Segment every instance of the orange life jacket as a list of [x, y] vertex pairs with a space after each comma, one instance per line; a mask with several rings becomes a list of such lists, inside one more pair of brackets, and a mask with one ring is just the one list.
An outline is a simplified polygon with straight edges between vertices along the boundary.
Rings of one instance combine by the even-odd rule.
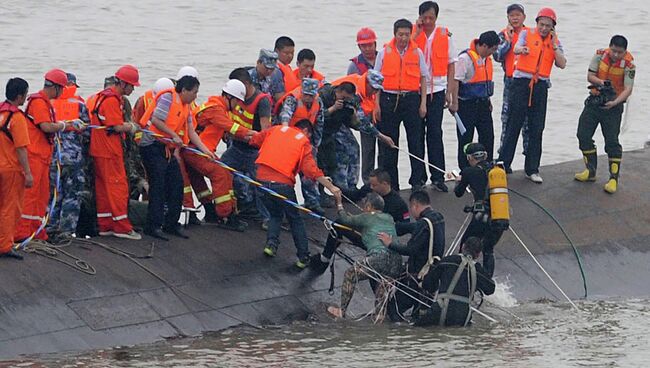
[[252, 129], [257, 131], [261, 131], [261, 127], [258, 119], [256, 123], [255, 119], [255, 115], [260, 101], [264, 98], [268, 98], [270, 102], [272, 97], [268, 94], [260, 92], [253, 101], [249, 104], [245, 104], [244, 102], [237, 100], [237, 104], [231, 113], [231, 117], [233, 121], [247, 128], [248, 129]]
[[308, 119], [314, 126], [316, 123], [316, 121], [320, 107], [318, 96], [318, 93], [315, 97], [310, 109], [309, 110], [302, 101], [302, 87], [298, 87], [286, 94], [280, 99], [276, 105], [275, 110], [276, 116], [281, 110], [282, 105], [287, 96], [291, 95], [296, 98], [297, 102], [296, 108], [289, 123], [290, 126], [294, 126], [297, 122], [303, 119]]
[[472, 61], [474, 69], [474, 75], [472, 79], [467, 82], [461, 82], [459, 86], [459, 98], [466, 100], [481, 98], [487, 98], [493, 95], [494, 90], [492, 57], [488, 56], [485, 60], [485, 63], [479, 65], [480, 56], [476, 50], [477, 38], [470, 43], [470, 48], [462, 52], [467, 53]]
[[361, 75], [353, 74], [340, 78], [336, 80], [331, 83], [333, 86], [337, 86], [345, 82], [349, 82], [355, 85], [356, 90], [356, 94], [360, 97], [361, 101], [361, 107], [364, 113], [368, 116], [372, 116], [371, 114], [375, 107], [376, 99], [376, 94], [369, 95], [368, 97], [366, 88], [367, 86], [367, 72]]
[[61, 121], [74, 120], [79, 119], [80, 115], [80, 104], [84, 104], [83, 103], [80, 97], [74, 95], [70, 96], [70, 93], [62, 93], [60, 97], [56, 99], [51, 100], [51, 102], [55, 112], [55, 117], [57, 121]]
[[0, 130], [10, 139], [8, 140], [14, 141], [10, 131], [10, 124], [12, 116], [16, 113], [22, 114], [22, 111], [17, 107], [7, 101], [5, 101], [0, 104], [0, 115], [4, 115], [4, 117], [0, 117]]
[[417, 45], [420, 50], [424, 53], [425, 51], [426, 46], [427, 36], [424, 30], [423, 29], [417, 37], [415, 35], [417, 30], [417, 26], [415, 22], [412, 27], [411, 38]]
[[284, 63], [278, 61], [277, 65], [283, 75], [283, 79], [285, 87], [285, 91], [289, 91], [292, 90], [287, 87], [290, 86], [295, 85], [298, 84], [298, 85], [301, 83], [299, 82], [294, 74], [293, 70], [290, 65], [286, 64], [282, 64]]
[[431, 73], [433, 77], [443, 77], [447, 76], [449, 60], [449, 43], [450, 31], [445, 27], [437, 27], [434, 31], [432, 42], [428, 45], [427, 55], [431, 68]]
[[[297, 88], [301, 85], [301, 79], [299, 75], [299, 70], [297, 67], [292, 73], [294, 77], [287, 79], [285, 76], [285, 91], [291, 91]], [[322, 87], [324, 79], [324, 75], [313, 69], [310, 77], [319, 81], [319, 87]]]
[[49, 112], [49, 116], [50, 122], [56, 122], [55, 113], [50, 99], [46, 98], [43, 92], [39, 90], [39, 92], [29, 95], [27, 99], [27, 104], [25, 110], [26, 114], [25, 115], [32, 124], [33, 128], [34, 128], [47, 139], [47, 142], [52, 146], [54, 142], [54, 133], [46, 133], [41, 130], [34, 122], [34, 118], [29, 115], [30, 109], [30, 105], [34, 100], [39, 99], [45, 102], [48, 108]]
[[90, 118], [93, 125], [103, 125], [104, 118], [99, 115], [99, 109], [102, 103], [108, 98], [114, 98], [118, 99], [121, 108], [123, 104], [123, 98], [118, 94], [110, 87], [109, 87], [89, 97], [86, 102], [86, 105], [89, 111]]
[[420, 88], [420, 80], [421, 76], [420, 67], [419, 50], [415, 42], [410, 41], [406, 51], [401, 57], [395, 45], [396, 41], [394, 37], [384, 49], [383, 63], [381, 68], [381, 72], [385, 79], [383, 84], [384, 90], [397, 91], [418, 91]]
[[[172, 97], [172, 101], [165, 122], [168, 128], [173, 131], [182, 139], [184, 144], [189, 143], [189, 137], [187, 133], [188, 127], [188, 120], [192, 117], [190, 105], [182, 102], [179, 95], [173, 87], [159, 92], [155, 97], [155, 103], [150, 105], [147, 109], [139, 122], [141, 126], [146, 126], [150, 120], [155, 109], [159, 98], [166, 93], [171, 93]], [[166, 134], [153, 125], [149, 128], [156, 133], [165, 136]]]
[[[519, 36], [520, 32], [524, 30], [529, 31], [529, 28], [523, 25], [519, 32], [514, 32], [511, 41], [510, 39], [511, 48], [506, 54], [504, 58], [503, 65], [505, 76], [508, 78], [512, 78], [515, 67], [515, 62], [516, 56], [514, 53], [514, 48], [517, 43]], [[507, 28], [500, 31], [504, 34], [507, 34]]]
[[515, 70], [531, 74], [533, 75], [535, 80], [538, 77], [549, 78], [555, 61], [555, 54], [550, 35], [543, 39], [539, 34], [536, 29], [529, 29], [526, 33], [526, 47], [528, 47], [529, 53], [527, 54], [519, 54], [515, 66]]
[[277, 125], [270, 128], [259, 150], [259, 155], [256, 161], [257, 165], [265, 165], [284, 175], [289, 178], [293, 178], [296, 176], [305, 148], [310, 145], [308, 137], [298, 128]]
[[623, 58], [615, 64], [612, 64], [610, 57], [610, 49], [610, 48], [597, 50], [597, 54], [601, 55], [601, 59], [598, 70], [597, 75], [598, 78], [604, 80], [610, 80], [613, 88], [616, 92], [617, 96], [624, 90], [624, 76], [625, 68], [633, 68], [634, 66], [633, 61], [634, 59], [630, 52], [626, 52]]

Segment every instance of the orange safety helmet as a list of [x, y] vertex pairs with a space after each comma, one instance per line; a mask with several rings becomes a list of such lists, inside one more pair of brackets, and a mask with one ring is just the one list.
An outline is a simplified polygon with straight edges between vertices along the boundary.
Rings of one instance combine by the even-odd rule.
[[140, 86], [139, 79], [139, 73], [137, 68], [132, 65], [127, 64], [119, 68], [115, 74], [116, 78], [126, 83], [130, 84], [134, 86]]
[[556, 26], [557, 22], [557, 19], [556, 14], [554, 10], [550, 8], [542, 8], [538, 13], [536, 19], [536, 23], [540, 17], [547, 17], [551, 19]]
[[68, 81], [67, 75], [63, 70], [59, 69], [52, 69], [45, 74], [44, 79], [52, 83], [63, 87], [67, 85]]
[[357, 44], [367, 44], [371, 43], [376, 42], [377, 38], [376, 34], [371, 28], [365, 27], [359, 30], [357, 34]]

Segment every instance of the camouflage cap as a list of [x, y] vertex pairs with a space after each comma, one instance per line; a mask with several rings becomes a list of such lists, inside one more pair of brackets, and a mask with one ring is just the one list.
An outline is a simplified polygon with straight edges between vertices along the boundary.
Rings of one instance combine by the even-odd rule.
[[319, 87], [319, 82], [317, 79], [309, 78], [303, 78], [301, 83], [302, 91], [303, 94], [310, 95], [314, 96], [317, 95]]
[[68, 84], [73, 84], [77, 87], [79, 87], [79, 85], [77, 83], [77, 79], [75, 74], [71, 73], [66, 73], [68, 81]]
[[373, 69], [369, 69], [366, 77], [368, 82], [372, 88], [380, 90], [384, 90], [383, 89], [384, 76], [378, 71]]
[[261, 49], [259, 53], [258, 60], [260, 62], [267, 68], [272, 69], [276, 68], [278, 59], [278, 54], [275, 52], [271, 50], [267, 49]]

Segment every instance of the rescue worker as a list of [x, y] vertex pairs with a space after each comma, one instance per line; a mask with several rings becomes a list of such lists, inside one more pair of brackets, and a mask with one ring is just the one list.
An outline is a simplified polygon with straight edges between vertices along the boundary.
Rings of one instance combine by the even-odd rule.
[[[271, 127], [271, 96], [260, 91], [255, 87], [250, 76], [245, 68], [237, 68], [230, 73], [229, 78], [239, 80], [245, 87], [245, 96], [243, 101], [233, 100], [237, 103], [231, 112], [232, 121], [249, 130], [258, 132]], [[262, 202], [262, 193], [238, 177], [233, 177], [233, 185], [237, 199], [237, 204], [240, 216], [248, 218], [256, 218], [261, 219], [263, 225], [270, 217]], [[259, 153], [258, 149], [249, 145], [246, 141], [233, 139], [231, 144], [222, 155], [221, 160], [227, 165], [253, 178], [257, 175], [255, 162]]]
[[[399, 142], [400, 127], [401, 121], [405, 124], [409, 152], [419, 158], [424, 158], [424, 143], [422, 125], [422, 120], [426, 115], [427, 110], [426, 93], [426, 80], [428, 73], [428, 68], [423, 53], [411, 39], [412, 23], [405, 19], [399, 19], [393, 24], [394, 38], [378, 53], [374, 69], [381, 72], [384, 77], [383, 90], [379, 92], [377, 99], [379, 101], [374, 111], [379, 131], [388, 136], [395, 142]], [[399, 191], [398, 152], [394, 147], [379, 145], [379, 166], [391, 174], [393, 188]], [[411, 173], [409, 182], [414, 189], [421, 188], [426, 177], [426, 173], [423, 163], [411, 157]]]
[[302, 80], [306, 78], [316, 79], [319, 83], [319, 87], [322, 87], [325, 82], [325, 79], [324, 75], [314, 69], [316, 58], [315, 53], [310, 49], [303, 49], [298, 52], [297, 59], [297, 68], [293, 70], [293, 74], [294, 78], [287, 80], [285, 77], [285, 87], [286, 91], [291, 91], [299, 87]]
[[128, 217], [128, 206], [129, 190], [124, 162], [124, 149], [122, 145], [124, 133], [135, 132], [136, 126], [127, 120], [130, 114], [125, 117], [124, 106], [124, 97], [130, 95], [136, 86], [140, 86], [138, 69], [131, 65], [124, 65], [117, 70], [114, 76], [115, 84], [91, 96], [87, 101], [92, 125], [100, 125], [106, 129], [91, 129], [90, 154], [94, 160], [97, 219], [97, 224], [100, 236], [112, 236], [140, 241], [141, 235], [135, 231]]
[[470, 324], [472, 315], [470, 307], [473, 302], [476, 290], [485, 295], [492, 295], [495, 290], [495, 283], [482, 267], [476, 260], [480, 255], [482, 247], [480, 239], [471, 236], [463, 243], [462, 254], [452, 255], [442, 258], [432, 270], [428, 273], [423, 282], [423, 288], [429, 296], [437, 295], [437, 300], [428, 308], [418, 303], [412, 315], [413, 324], [417, 326], [429, 326], [433, 325], [446, 326], [466, 326]]
[[[426, 114], [424, 121], [427, 154], [429, 163], [445, 171], [444, 145], [442, 127], [443, 111], [446, 106], [452, 115], [458, 110], [457, 101], [457, 85], [454, 80], [455, 70], [455, 63], [459, 60], [449, 28], [435, 25], [439, 14], [439, 5], [431, 0], [421, 3], [418, 10], [419, 16], [413, 31], [413, 38], [425, 55], [429, 68], [426, 84]], [[430, 167], [430, 176], [433, 189], [442, 192], [449, 192], [444, 180], [443, 173]], [[426, 171], [421, 181], [426, 182]]]
[[[305, 78], [299, 87], [286, 94], [276, 105], [277, 119], [280, 124], [287, 126], [293, 126], [297, 122], [303, 119], [309, 120], [312, 124], [312, 134], [310, 134], [310, 141], [312, 145], [311, 151], [316, 161], [318, 149], [321, 143], [324, 125], [324, 110], [322, 101], [318, 94], [319, 82], [315, 79]], [[316, 213], [323, 214], [324, 211], [320, 204], [320, 195], [317, 183], [301, 174], [301, 185], [305, 206]]]
[[541, 184], [543, 180], [539, 173], [539, 169], [542, 151], [542, 137], [545, 124], [548, 90], [550, 86], [550, 77], [553, 65], [561, 69], [566, 68], [566, 60], [562, 46], [555, 32], [557, 20], [555, 12], [550, 8], [542, 8], [539, 12], [536, 19], [536, 28], [521, 31], [514, 52], [517, 57], [510, 94], [508, 120], [506, 128], [505, 139], [501, 148], [499, 161], [505, 162], [506, 171], [510, 169], [514, 156], [520, 131], [525, 120], [528, 124], [529, 142], [526, 150], [525, 165], [525, 173], [527, 178], [535, 183]]
[[23, 78], [10, 78], [6, 84], [5, 95], [6, 99], [0, 106], [0, 198], [3, 198], [0, 202], [0, 258], [4, 257], [22, 260], [23, 256], [14, 250], [14, 233], [21, 217], [25, 188], [33, 187], [34, 179], [30, 170], [27, 147], [30, 143], [27, 118], [19, 107], [23, 105], [28, 95], [28, 84]]
[[488, 156], [488, 161], [492, 161], [494, 142], [494, 130], [492, 116], [492, 104], [490, 98], [494, 94], [493, 68], [491, 56], [497, 48], [499, 41], [496, 31], [489, 31], [481, 34], [479, 38], [472, 41], [469, 48], [460, 53], [458, 62], [455, 67], [455, 80], [459, 83], [458, 94], [458, 113], [466, 131], [462, 134], [458, 125], [456, 130], [458, 139], [458, 165], [461, 170], [468, 165], [463, 149], [465, 145], [473, 141], [475, 129], [478, 134], [478, 139], [486, 148]]
[[259, 53], [258, 59], [255, 67], [250, 68], [248, 71], [251, 76], [254, 85], [262, 92], [271, 95], [273, 98], [272, 102], [274, 103], [282, 98], [286, 91], [292, 91], [285, 88], [285, 85], [282, 73], [276, 70], [278, 61], [278, 55], [276, 52], [266, 49], [261, 49]]
[[161, 91], [157, 95], [153, 104], [149, 106], [140, 121], [140, 125], [146, 125], [147, 121], [151, 121], [151, 131], [173, 142], [163, 141], [158, 137], [145, 134], [139, 144], [149, 183], [149, 200], [147, 212], [147, 218], [144, 233], [155, 238], [163, 240], [170, 240], [165, 234], [176, 236], [185, 239], [189, 238], [180, 228], [179, 220], [183, 201], [183, 178], [180, 170], [181, 148], [191, 142], [200, 151], [211, 158], [215, 158], [214, 153], [204, 145], [195, 130], [195, 121], [192, 115], [191, 107], [198, 93], [200, 82], [196, 77], [185, 75], [178, 79], [174, 88]]
[[605, 150], [608, 156], [610, 177], [604, 188], [606, 192], [612, 194], [617, 191], [619, 174], [622, 155], [622, 148], [619, 142], [621, 119], [624, 108], [624, 104], [632, 93], [635, 74], [635, 68], [633, 56], [627, 51], [628, 41], [624, 36], [616, 35], [611, 38], [608, 48], [597, 50], [589, 65], [587, 81], [593, 86], [591, 93], [585, 102], [585, 106], [580, 116], [577, 131], [579, 147], [583, 154], [586, 169], [582, 172], [575, 174], [575, 180], [583, 182], [596, 181], [597, 153], [593, 138], [596, 128], [600, 124], [605, 141]]
[[[368, 135], [374, 139], [378, 138], [388, 146], [393, 146], [394, 142], [387, 136], [379, 132], [372, 122], [372, 114], [375, 104], [375, 96], [382, 88], [383, 76], [378, 72], [372, 69], [362, 75], [355, 74], [337, 79], [331, 85], [327, 84], [319, 91], [325, 109], [325, 122], [322, 142], [319, 148], [319, 167], [323, 168], [326, 174], [332, 177], [335, 184], [345, 191], [356, 188], [359, 175], [359, 144], [350, 129], [360, 130], [362, 135]], [[331, 145], [329, 155], [321, 154], [326, 152], [326, 143]]]
[[50, 167], [50, 194], [52, 198], [56, 188], [57, 172], [56, 160], [60, 157], [60, 188], [46, 228], [51, 243], [60, 243], [70, 240], [76, 231], [81, 208], [81, 201], [79, 195], [83, 190], [85, 182], [83, 148], [83, 139], [82, 135], [86, 125], [90, 123], [90, 118], [83, 99], [76, 94], [78, 86], [76, 76], [71, 73], [67, 73], [68, 82], [60, 96], [50, 101], [54, 109], [56, 120], [69, 122], [73, 123], [73, 128], [60, 133], [60, 152], [54, 154], [52, 163]]
[[[247, 141], [256, 131], [230, 119], [234, 111], [246, 98], [246, 88], [242, 82], [232, 78], [223, 86], [221, 96], [210, 96], [207, 101], [196, 108], [193, 113], [198, 124], [199, 137], [206, 150], [211, 153], [211, 160], [189, 151], [182, 151], [182, 157], [186, 163], [191, 183], [198, 198], [205, 210], [204, 222], [213, 223], [230, 230], [245, 231], [247, 224], [241, 221], [236, 213], [237, 202], [233, 190], [233, 178], [229, 171], [213, 161], [218, 158], [214, 153], [225, 132], [229, 132], [236, 140]], [[211, 182], [211, 191], [205, 181], [206, 176]]]
[[[268, 188], [296, 203], [296, 196], [294, 187], [296, 172], [301, 172], [307, 177], [318, 182], [329, 190], [336, 198], [340, 198], [341, 191], [328, 180], [317, 166], [312, 150], [310, 136], [313, 129], [311, 122], [304, 118], [291, 126], [277, 125], [258, 133], [251, 139], [250, 144], [261, 148], [256, 162], [258, 166], [257, 175], [258, 181]], [[285, 215], [289, 223], [292, 235], [297, 251], [297, 261], [295, 265], [302, 270], [309, 264], [308, 240], [303, 220], [297, 208], [269, 194], [265, 194], [264, 203], [270, 214], [269, 226], [264, 254], [270, 257], [276, 256], [280, 242], [279, 238], [281, 223]]]
[[[376, 33], [370, 28], [364, 27], [359, 30], [357, 34], [357, 45], [361, 53], [352, 59], [347, 71], [348, 75], [358, 74], [362, 75], [374, 68], [377, 52]], [[364, 184], [368, 183], [368, 175], [375, 168], [376, 154], [376, 137], [366, 134], [361, 134], [361, 174]], [[362, 104], [366, 118], [374, 124], [372, 113], [376, 99], [376, 94], [372, 94], [372, 98], [364, 100], [372, 100], [372, 110], [366, 111], [370, 104], [366, 101], [366, 105]], [[342, 131], [347, 134], [345, 130], [350, 131], [342, 126]]]
[[[71, 123], [57, 121], [50, 100], [58, 98], [61, 94], [68, 81], [66, 73], [60, 69], [52, 69], [45, 74], [45, 80], [43, 90], [28, 96], [25, 114], [30, 122], [27, 126], [29, 135], [29, 144], [27, 148], [29, 164], [33, 178], [33, 186], [25, 190], [21, 218], [17, 226], [14, 238], [19, 241], [24, 240], [36, 232], [46, 215], [50, 197], [50, 189], [49, 170], [53, 152], [54, 134], [71, 127]], [[47, 234], [44, 230], [35, 235], [35, 239], [48, 240]]]
[[[359, 231], [366, 250], [365, 258], [355, 262], [351, 267], [346, 270], [341, 287], [341, 298], [340, 307], [331, 306], [327, 308], [328, 312], [338, 318], [345, 318], [347, 309], [353, 296], [356, 284], [360, 281], [382, 277], [395, 278], [400, 276], [403, 268], [401, 256], [393, 250], [384, 246], [378, 238], [378, 233], [384, 233], [396, 237], [395, 224], [391, 215], [381, 211], [385, 205], [384, 201], [380, 195], [375, 193], [369, 193], [364, 200], [363, 207], [363, 213], [356, 215], [349, 215], [339, 200], [337, 204], [340, 222]], [[375, 287], [375, 312], [377, 320], [383, 320], [385, 313], [385, 305], [383, 301], [387, 296], [387, 286], [382, 282]]]
[[286, 36], [281, 36], [276, 39], [274, 46], [274, 50], [278, 56], [278, 61], [277, 66], [282, 76], [285, 86], [285, 90], [287, 90], [286, 85], [292, 83], [295, 77], [291, 65], [291, 63], [293, 60], [295, 49], [295, 43], [290, 37]]
[[466, 155], [469, 166], [462, 169], [456, 186], [454, 190], [455, 194], [458, 198], [462, 197], [465, 193], [468, 186], [474, 198], [474, 204], [465, 208], [465, 212], [472, 213], [472, 219], [462, 237], [461, 244], [470, 237], [477, 237], [481, 240], [483, 248], [483, 267], [487, 275], [491, 278], [494, 272], [495, 265], [494, 252], [494, 247], [502, 236], [504, 229], [497, 226], [493, 226], [490, 217], [490, 206], [488, 188], [488, 171], [492, 168], [492, 164], [487, 160], [488, 154], [481, 143], [470, 143], [465, 146], [464, 151]]
[[[507, 123], [507, 119], [509, 111], [509, 93], [512, 83], [515, 66], [515, 60], [514, 47], [517, 43], [521, 31], [529, 29], [524, 24], [526, 17], [523, 5], [515, 3], [507, 6], [507, 15], [508, 25], [499, 34], [500, 42], [496, 52], [493, 54], [494, 60], [501, 63], [504, 73], [503, 103], [501, 113], [501, 119], [502, 125], [500, 141], [500, 147], [503, 145]], [[529, 139], [528, 134], [528, 125], [525, 119], [522, 125], [522, 141], [525, 154]]]
[[[406, 277], [400, 281], [413, 289], [417, 289], [431, 267], [443, 256], [445, 245], [445, 223], [442, 214], [432, 209], [428, 192], [421, 190], [412, 193], [409, 198], [409, 206], [410, 216], [416, 220], [415, 224], [407, 228], [412, 235], [406, 244], [400, 244], [396, 238], [386, 233], [380, 233], [379, 238], [385, 246], [402, 255], [409, 256], [406, 268]], [[397, 291], [394, 298], [389, 302], [388, 315], [392, 321], [402, 321], [401, 315], [418, 303], [401, 291]]]
[[[391, 179], [389, 174], [385, 170], [377, 169], [371, 172], [369, 176], [369, 184], [361, 189], [344, 194], [353, 201], [357, 201], [363, 198], [370, 193], [376, 193], [383, 199], [384, 203], [382, 210], [385, 213], [391, 215], [396, 225], [396, 229], [397, 235], [402, 235], [410, 230], [409, 223], [410, 218], [408, 206], [401, 197], [400, 194], [391, 188]], [[329, 264], [333, 255], [338, 247], [343, 236], [344, 236], [354, 245], [362, 249], [366, 249], [361, 237], [356, 232], [343, 229], [337, 229], [337, 237], [329, 233], [322, 253], [312, 256], [310, 263], [310, 267], [319, 273], [324, 272]]]

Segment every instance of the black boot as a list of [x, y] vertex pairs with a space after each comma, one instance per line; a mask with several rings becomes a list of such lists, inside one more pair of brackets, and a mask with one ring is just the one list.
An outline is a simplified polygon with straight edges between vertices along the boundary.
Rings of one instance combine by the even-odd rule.
[[584, 171], [575, 174], [574, 179], [581, 182], [595, 181], [596, 177], [597, 163], [597, 154], [596, 149], [592, 149], [594, 150], [583, 151], [583, 158], [586, 168]]
[[604, 187], [604, 189], [607, 193], [612, 194], [616, 192], [617, 190], [619, 174], [620, 170], [621, 158], [616, 158], [610, 157], [609, 162], [610, 178]]
[[203, 205], [205, 210], [204, 222], [209, 223], [218, 223], [220, 219], [216, 212], [215, 205], [211, 203], [207, 203]]
[[189, 212], [188, 225], [199, 225], [199, 226], [204, 224], [204, 222], [197, 217], [197, 212], [191, 211], [193, 212]]
[[487, 276], [491, 279], [493, 276], [495, 265], [495, 261], [494, 254], [492, 253], [485, 253], [484, 251], [483, 256], [483, 267], [485, 272]]

